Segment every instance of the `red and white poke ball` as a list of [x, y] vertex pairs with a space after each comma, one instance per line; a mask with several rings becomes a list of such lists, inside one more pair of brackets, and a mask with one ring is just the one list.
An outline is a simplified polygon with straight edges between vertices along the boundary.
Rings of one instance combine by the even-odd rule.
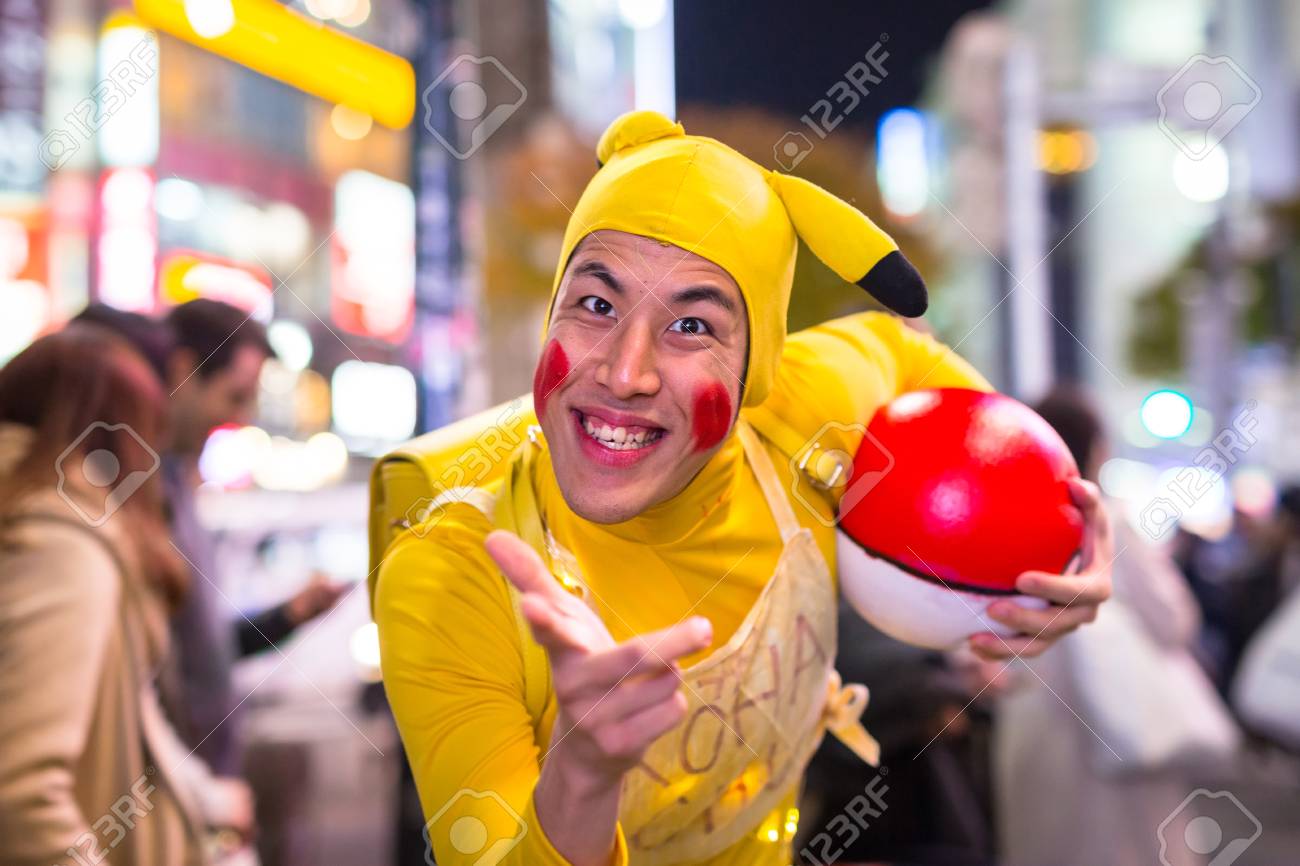
[[1076, 565], [1083, 541], [1084, 519], [1069, 495], [1067, 480], [1080, 474], [1067, 446], [1048, 423], [1024, 404], [1002, 395], [965, 389], [937, 389], [906, 393], [878, 411], [869, 424], [841, 499], [837, 545], [839, 580], [845, 598], [856, 611], [883, 632], [906, 643], [937, 649], [954, 649], [972, 635], [987, 630], [1007, 637], [1015, 631], [985, 616], [992, 602], [1009, 598], [1026, 607], [1043, 609], [1047, 602], [1015, 592], [1016, 577], [1031, 569], [1064, 574]]

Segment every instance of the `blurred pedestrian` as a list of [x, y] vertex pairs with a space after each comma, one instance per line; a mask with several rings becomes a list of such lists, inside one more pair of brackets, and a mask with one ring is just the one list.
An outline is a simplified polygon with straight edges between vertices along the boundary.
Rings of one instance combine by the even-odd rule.
[[1300, 484], [1290, 484], [1280, 491], [1275, 519], [1278, 526], [1279, 545], [1280, 551], [1278, 558], [1279, 582], [1282, 598], [1288, 597], [1300, 589]]
[[[1003, 862], [1008, 866], [1063, 866], [1104, 863], [1120, 866], [1153, 863], [1159, 848], [1157, 830], [1192, 790], [1194, 774], [1218, 765], [1236, 747], [1235, 729], [1222, 702], [1191, 654], [1200, 626], [1199, 609], [1183, 577], [1168, 556], [1145, 542], [1118, 511], [1114, 516], [1116, 558], [1113, 564], [1114, 598], [1091, 627], [1069, 635], [1033, 663], [998, 707], [994, 729], [994, 780]], [[1059, 389], [1034, 407], [1063, 437], [1086, 479], [1095, 480], [1107, 450], [1102, 424], [1090, 401], [1075, 389]]]
[[1252, 635], [1242, 651], [1241, 660], [1230, 688], [1233, 704], [1251, 731], [1300, 755], [1300, 666], [1295, 663], [1300, 657], [1300, 486], [1290, 485], [1279, 492], [1276, 511], [1261, 534], [1265, 537], [1260, 556], [1261, 574], [1272, 573], [1268, 583], [1275, 588], [1277, 604]]
[[1234, 508], [1229, 532], [1221, 538], [1207, 538], [1180, 528], [1173, 547], [1175, 560], [1187, 578], [1203, 614], [1202, 652], [1217, 688], [1226, 697], [1229, 693], [1246, 648], [1259, 629], [1280, 604], [1284, 594], [1281, 582], [1285, 536], [1282, 522]]
[[248, 617], [233, 609], [221, 590], [216, 540], [198, 518], [194, 494], [199, 483], [198, 460], [210, 432], [218, 426], [249, 423], [255, 409], [261, 365], [274, 354], [264, 327], [244, 311], [222, 302], [200, 299], [174, 307], [161, 323], [94, 304], [77, 317], [116, 329], [150, 359], [165, 383], [170, 430], [162, 458], [162, 477], [172, 533], [178, 548], [192, 574], [192, 590], [173, 620], [178, 668], [169, 675], [168, 708], [187, 742], [216, 772], [229, 777], [243, 774], [239, 717], [231, 671], [237, 659], [269, 648], [288, 638], [296, 628], [335, 605], [344, 588], [316, 573], [290, 600]]
[[165, 422], [163, 390], [152, 370], [128, 344], [104, 329], [82, 324], [39, 339], [0, 371], [0, 707], [0, 863], [21, 866], [100, 862], [161, 866], [206, 862], [204, 840], [212, 827], [248, 831], [252, 808], [246, 789], [211, 779], [200, 761], [192, 760], [161, 712], [153, 679], [168, 650], [168, 616], [184, 598], [189, 576], [167, 539], [157, 456]]
[[1240, 508], [1235, 510], [1233, 534], [1241, 539], [1243, 549], [1230, 568], [1226, 569], [1225, 582], [1229, 588], [1227, 609], [1221, 614], [1227, 623], [1227, 646], [1229, 650], [1229, 665], [1225, 672], [1224, 691], [1230, 690], [1245, 651], [1266, 621], [1270, 619], [1285, 602], [1289, 594], [1300, 582], [1300, 487], [1292, 485], [1279, 490], [1275, 509], [1270, 513], [1249, 513]]

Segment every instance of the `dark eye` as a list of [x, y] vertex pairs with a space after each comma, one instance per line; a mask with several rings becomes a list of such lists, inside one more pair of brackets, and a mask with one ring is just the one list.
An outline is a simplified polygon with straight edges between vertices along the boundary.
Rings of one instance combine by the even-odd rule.
[[712, 335], [712, 330], [704, 320], [696, 317], [687, 317], [677, 320], [670, 326], [670, 330], [691, 335]]
[[598, 296], [585, 296], [579, 300], [580, 305], [592, 312], [602, 316], [612, 316], [614, 307], [606, 300]]

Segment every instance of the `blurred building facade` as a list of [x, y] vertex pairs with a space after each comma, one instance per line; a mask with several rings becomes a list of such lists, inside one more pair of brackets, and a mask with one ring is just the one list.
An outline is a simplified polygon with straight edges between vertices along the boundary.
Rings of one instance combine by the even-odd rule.
[[[1185, 524], [1212, 534], [1226, 532], [1234, 502], [1233, 481], [1239, 474], [1250, 492], [1261, 479], [1300, 475], [1300, 461], [1286, 434], [1300, 418], [1296, 257], [1300, 106], [1296, 52], [1300, 10], [1288, 3], [1042, 2], [1027, 0], [969, 16], [953, 29], [925, 107], [935, 194], [919, 217], [950, 258], [932, 316], [945, 337], [1011, 393], [1031, 401], [1060, 379], [1082, 382], [1100, 394], [1120, 452], [1102, 482], [1109, 492], [1131, 502], [1136, 521], [1144, 504], [1183, 485], [1182, 496], [1170, 496]], [[1147, 397], [1166, 388], [1186, 397], [1192, 407], [1185, 430], [1152, 430]], [[1208, 84], [1215, 92], [1204, 118], [1189, 115], [1192, 97]]]
[[[24, 129], [22, 147], [6, 148], [12, 168], [0, 181], [0, 229], [6, 238], [5, 297], [12, 311], [0, 333], [0, 357], [10, 357], [39, 332], [69, 317], [91, 299], [148, 314], [199, 295], [230, 301], [269, 325], [284, 353], [269, 378], [262, 427], [297, 441], [335, 429], [358, 451], [412, 434], [412, 411], [397, 412], [386, 430], [363, 424], [368, 408], [357, 404], [360, 382], [394, 400], [414, 399], [414, 386], [386, 368], [404, 368], [414, 313], [414, 199], [411, 182], [411, 129], [388, 129], [355, 110], [330, 104], [146, 24], [127, 2], [6, 0], [1, 34], [15, 45], [6, 81], [27, 81], [25, 90], [4, 89], [4, 114]], [[409, 3], [313, 2], [295, 8], [401, 56], [411, 52], [419, 27], [418, 10]], [[332, 379], [343, 368], [343, 405], [334, 405]]]

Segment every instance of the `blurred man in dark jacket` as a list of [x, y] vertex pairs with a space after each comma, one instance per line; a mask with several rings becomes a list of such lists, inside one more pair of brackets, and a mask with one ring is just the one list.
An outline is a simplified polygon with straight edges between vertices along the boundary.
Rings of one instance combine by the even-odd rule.
[[274, 354], [263, 326], [241, 310], [221, 302], [199, 299], [174, 307], [162, 322], [99, 304], [91, 305], [76, 318], [114, 329], [136, 345], [155, 368], [169, 393], [169, 441], [162, 468], [173, 541], [193, 572], [190, 593], [172, 622], [175, 665], [166, 704], [182, 737], [220, 775], [238, 776], [242, 773], [236, 698], [230, 673], [238, 657], [264, 650], [285, 639], [300, 625], [332, 607], [343, 588], [317, 576], [286, 602], [255, 615], [243, 616], [223, 597], [217, 567], [215, 539], [199, 520], [195, 506], [198, 458], [212, 429], [225, 424], [247, 424], [255, 411], [261, 365]]
[[[870, 787], [879, 795], [880, 807], [872, 809], [865, 824], [836, 859], [847, 862], [959, 866], [984, 866], [993, 862], [988, 763], [989, 716], [984, 701], [1001, 688], [1002, 680], [989, 681], [1005, 664], [981, 661], [972, 654], [944, 653], [904, 644], [877, 630], [848, 606], [841, 603], [838, 623], [839, 645], [836, 667], [845, 681], [866, 684], [871, 693], [862, 722], [881, 744], [880, 784], [871, 782], [877, 771], [865, 766], [837, 740], [827, 737], [808, 769], [797, 850], [802, 850]], [[818, 849], [814, 846], [802, 862], [818, 863]]]

